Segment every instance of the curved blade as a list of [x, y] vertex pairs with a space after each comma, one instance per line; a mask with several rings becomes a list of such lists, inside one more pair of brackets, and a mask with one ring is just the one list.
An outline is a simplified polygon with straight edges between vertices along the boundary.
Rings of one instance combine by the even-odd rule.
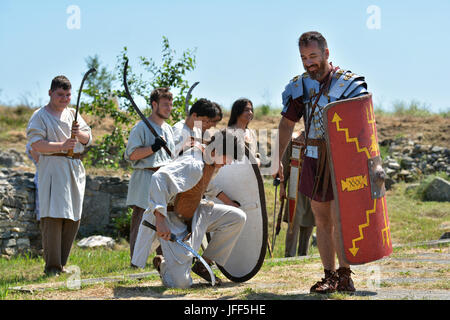
[[212, 270], [206, 261], [192, 248], [179, 239], [177, 239], [176, 242], [187, 250], [191, 252], [194, 256], [198, 258], [206, 268], [207, 269], [209, 273], [211, 278], [211, 283], [213, 287], [215, 284], [215, 276]]
[[[154, 136], [157, 137], [159, 136], [155, 129], [152, 126], [148, 120], [145, 116], [140, 110], [134, 101], [129, 91], [127, 83], [127, 77], [128, 59], [126, 59], [124, 67], [123, 76], [123, 82], [125, 90], [127, 97], [135, 110]], [[164, 145], [163, 148], [168, 154], [172, 159], [172, 154], [170, 150], [168, 149], [167, 145]], [[164, 140], [161, 136], [160, 138]]]
[[[204, 266], [205, 266], [209, 273], [211, 278], [211, 283], [213, 287], [215, 284], [215, 276], [212, 270], [206, 261], [192, 248], [186, 244], [180, 239], [177, 239], [175, 235], [172, 232], [171, 235], [170, 241], [176, 242], [177, 243], [190, 252], [201, 261]], [[155, 231], [156, 231], [156, 227], [152, 224], [149, 222], [143, 219], [142, 224], [143, 225], [150, 228]]]
[[199, 83], [200, 82], [195, 82], [190, 88], [186, 96], [185, 103], [185, 111], [187, 116], [189, 112], [189, 103], [191, 96], [191, 94], [193, 90]]
[[90, 68], [84, 75], [82, 79], [82, 80], [78, 94], [76, 107], [75, 120], [76, 121], [77, 121], [77, 117], [79, 108], [79, 104], [82, 90], [84, 83], [86, 79], [90, 73], [96, 72], [96, 69], [94, 68]]

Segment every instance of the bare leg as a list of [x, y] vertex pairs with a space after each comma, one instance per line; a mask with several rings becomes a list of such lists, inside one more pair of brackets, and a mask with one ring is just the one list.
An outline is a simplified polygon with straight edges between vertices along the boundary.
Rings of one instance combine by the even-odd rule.
[[331, 206], [331, 202], [320, 202], [311, 200], [311, 206], [314, 216], [317, 229], [316, 228], [317, 244], [318, 248], [321, 259], [324, 269], [334, 271], [335, 269], [335, 253], [334, 238], [333, 234], [334, 228]]
[[339, 265], [341, 267], [350, 268], [349, 264], [346, 263], [343, 255], [340, 249], [341, 245], [341, 240], [339, 236], [340, 232], [338, 232], [338, 225], [336, 217], [336, 211], [335, 202], [333, 199], [330, 204], [331, 217], [333, 222], [334, 230], [334, 244], [337, 254]]

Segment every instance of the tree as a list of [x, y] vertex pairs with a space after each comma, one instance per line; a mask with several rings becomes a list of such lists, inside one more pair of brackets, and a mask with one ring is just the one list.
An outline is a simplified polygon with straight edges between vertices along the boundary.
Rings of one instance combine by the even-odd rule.
[[[127, 167], [128, 163], [123, 158], [123, 153], [126, 147], [126, 140], [133, 125], [140, 119], [126, 96], [123, 84], [123, 69], [128, 56], [127, 46], [123, 48], [117, 59], [117, 64], [114, 72], [108, 71], [106, 67], [101, 66], [98, 56], [88, 57], [86, 61], [88, 68], [95, 67], [98, 71], [86, 79], [86, 88], [82, 92], [90, 98], [85, 102], [80, 103], [80, 112], [97, 116], [101, 120], [107, 118], [113, 119], [113, 131], [96, 139], [95, 145], [89, 148], [86, 164], [90, 166]], [[160, 65], [156, 64], [151, 58], [141, 56], [138, 61], [145, 71], [150, 74], [150, 79], [146, 81], [144, 76], [135, 74], [129, 65], [127, 73], [127, 81], [130, 92], [134, 97], [139, 96], [143, 97], [148, 105], [150, 105], [150, 94], [154, 88], [166, 86], [179, 93], [174, 96], [172, 116], [168, 123], [172, 124], [185, 117], [185, 96], [189, 88], [189, 84], [185, 77], [187, 72], [195, 69], [196, 62], [194, 51], [188, 49], [182, 53], [181, 58], [175, 59], [176, 52], [170, 46], [167, 38], [163, 36], [162, 49], [162, 61]], [[148, 116], [151, 112], [151, 108], [147, 107], [142, 112]]]

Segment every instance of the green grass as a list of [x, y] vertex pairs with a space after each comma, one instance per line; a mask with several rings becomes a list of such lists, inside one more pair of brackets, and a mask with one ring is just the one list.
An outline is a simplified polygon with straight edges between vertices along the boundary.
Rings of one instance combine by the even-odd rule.
[[391, 228], [391, 235], [394, 243], [406, 243], [419, 242], [439, 239], [443, 231], [439, 228], [442, 223], [450, 221], [450, 202], [444, 202], [422, 201], [413, 194], [406, 194], [407, 183], [398, 183], [393, 186], [393, 191], [388, 194], [387, 200], [388, 212]]
[[[149, 263], [146, 268], [137, 270], [130, 267], [129, 249], [128, 244], [123, 241], [113, 249], [105, 248], [97, 248], [83, 249], [78, 247], [75, 242], [72, 248], [67, 267], [76, 266], [80, 269], [80, 279], [97, 278], [111, 276], [118, 276], [144, 272], [155, 271], [151, 265], [153, 254], [149, 257], [150, 265]], [[0, 272], [1, 276], [0, 283], [0, 299], [12, 299], [20, 297], [21, 293], [13, 293], [7, 288], [15, 286], [21, 286], [30, 284], [65, 281], [75, 274], [62, 274], [58, 277], [54, 276], [47, 276], [43, 273], [44, 263], [42, 257], [31, 257], [30, 255], [14, 256], [10, 260], [4, 259], [0, 259]]]
[[[394, 244], [414, 243], [438, 239], [444, 231], [439, 227], [445, 222], [450, 221], [450, 202], [424, 202], [413, 192], [406, 193], [407, 183], [397, 183], [387, 194], [387, 203], [391, 235]], [[128, 275], [140, 272], [154, 271], [151, 262], [154, 252], [149, 258], [147, 268], [138, 270], [130, 268], [129, 248], [126, 240], [119, 240], [114, 249], [101, 248], [89, 249], [82, 249], [74, 245], [68, 261], [68, 266], [79, 266], [81, 279]], [[66, 281], [72, 274], [65, 274], [58, 277], [48, 277], [43, 274], [44, 262], [41, 256], [28, 255], [15, 256], [10, 259], [0, 258], [0, 299], [31, 299], [29, 294], [14, 292], [7, 288], [15, 286], [21, 286], [29, 284], [44, 283]], [[265, 177], [264, 181], [268, 219], [268, 240], [272, 242], [273, 213], [275, 192], [271, 177]], [[277, 237], [273, 258], [279, 258], [284, 257], [285, 239], [288, 224], [283, 221], [281, 231]], [[290, 265], [291, 261], [270, 262], [263, 264], [263, 270], [281, 265]], [[310, 247], [309, 255], [319, 254], [316, 247]], [[298, 260], [294, 264], [310, 263], [312, 259]], [[278, 198], [275, 219], [277, 218], [280, 203]], [[401, 252], [402, 248], [394, 248], [394, 252]], [[265, 258], [270, 258], [268, 251]]]
[[[394, 243], [401, 244], [418, 242], [438, 239], [443, 231], [438, 228], [444, 222], [450, 220], [450, 203], [420, 201], [411, 194], [405, 194], [407, 183], [397, 183], [387, 196], [387, 200], [391, 234]], [[151, 260], [154, 254], [149, 257], [149, 262], [146, 268], [137, 270], [129, 267], [130, 262], [128, 244], [125, 240], [120, 240], [114, 249], [101, 248], [89, 249], [81, 249], [74, 245], [67, 266], [79, 266], [81, 279], [128, 275], [140, 272], [155, 271], [151, 265]], [[57, 277], [48, 277], [43, 274], [44, 262], [41, 256], [22, 255], [13, 257], [9, 260], [2, 258], [0, 262], [0, 299], [29, 299], [33, 298], [28, 294], [9, 290], [10, 287], [31, 284], [67, 281], [71, 274], [64, 274]], [[272, 184], [272, 178], [267, 176], [264, 180], [266, 195], [266, 200], [269, 226], [268, 231], [269, 240], [271, 241], [272, 233], [273, 206], [274, 202], [275, 188]], [[287, 228], [287, 224], [283, 222], [280, 234], [278, 235], [274, 252], [274, 258], [284, 257], [284, 242]], [[295, 261], [268, 261], [263, 265], [262, 270], [267, 270], [274, 267], [295, 264], [309, 264], [314, 258]], [[313, 255], [318, 254], [317, 247], [311, 247], [309, 254]], [[277, 216], [280, 202], [277, 198]], [[401, 253], [401, 249], [397, 248], [393, 251]], [[242, 296], [248, 296], [248, 290]], [[268, 252], [266, 258], [270, 258]], [[65, 290], [63, 289], [51, 289], [55, 290]], [[129, 283], [125, 278], [125, 283]]]
[[417, 100], [411, 100], [410, 102], [406, 102], [401, 100], [397, 100], [392, 104], [390, 109], [386, 110], [381, 104], [375, 106], [375, 116], [381, 115], [384, 116], [402, 116], [423, 117], [427, 117], [437, 115], [447, 118], [450, 116], [450, 108], [436, 112], [430, 111], [430, 106]]

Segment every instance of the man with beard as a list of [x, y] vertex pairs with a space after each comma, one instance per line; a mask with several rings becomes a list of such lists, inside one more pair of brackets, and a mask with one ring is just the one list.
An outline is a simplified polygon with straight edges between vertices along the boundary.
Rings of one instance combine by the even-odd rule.
[[173, 97], [168, 87], [154, 89], [150, 97], [152, 109], [152, 113], [148, 119], [150, 123], [158, 134], [160, 136], [156, 138], [142, 120], [136, 124], [131, 130], [124, 156], [131, 163], [134, 170], [130, 179], [129, 184], [126, 204], [132, 207], [133, 211], [131, 220], [130, 233], [130, 257], [132, 257], [139, 226], [141, 222], [143, 213], [148, 206], [150, 182], [152, 175], [164, 164], [171, 160], [169, 154], [162, 148], [165, 144], [173, 154], [175, 149], [172, 127], [165, 122], [170, 116], [173, 106]]
[[[335, 204], [326, 152], [326, 145], [324, 137], [323, 110], [327, 104], [334, 101], [356, 97], [367, 93], [367, 85], [364, 78], [335, 66], [328, 62], [329, 52], [325, 38], [318, 32], [313, 31], [302, 34], [298, 44], [303, 66], [306, 71], [303, 75], [295, 77], [286, 87], [282, 95], [283, 104], [282, 117], [279, 124], [279, 160], [283, 156], [291, 137], [295, 124], [303, 117], [306, 130], [306, 149], [299, 187], [299, 191], [311, 199], [311, 206], [317, 228], [317, 244], [324, 269], [325, 277], [310, 288], [311, 293], [351, 292], [355, 291], [351, 275], [352, 271], [339, 250], [339, 239], [334, 231], [337, 225], [335, 213]], [[283, 167], [280, 162], [278, 174], [283, 181]], [[335, 257], [337, 253], [340, 268], [336, 270], [335, 265]]]

